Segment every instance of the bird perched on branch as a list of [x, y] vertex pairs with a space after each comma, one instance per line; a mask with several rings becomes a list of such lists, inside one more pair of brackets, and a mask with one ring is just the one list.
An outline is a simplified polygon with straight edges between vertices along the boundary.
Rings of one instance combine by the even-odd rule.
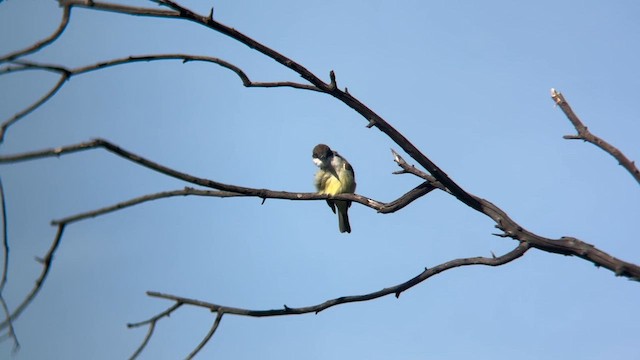
[[[355, 175], [352, 167], [347, 160], [324, 144], [319, 144], [314, 147], [312, 155], [313, 161], [319, 168], [315, 176], [315, 186], [319, 194], [336, 195], [346, 193], [354, 193], [356, 188]], [[348, 209], [351, 205], [351, 201], [328, 199], [327, 203], [334, 213], [337, 211], [339, 222], [339, 229], [341, 233], [345, 232], [350, 233], [351, 229], [348, 217]]]

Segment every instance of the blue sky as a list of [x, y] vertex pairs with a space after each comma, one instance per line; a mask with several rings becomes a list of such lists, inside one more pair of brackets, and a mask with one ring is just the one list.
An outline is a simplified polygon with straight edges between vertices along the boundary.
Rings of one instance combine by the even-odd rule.
[[[590, 144], [561, 139], [575, 130], [548, 96], [552, 86], [562, 92], [591, 131], [617, 146], [631, 159], [640, 160], [639, 54], [640, 4], [634, 1], [580, 1], [519, 3], [507, 1], [349, 1], [304, 2], [286, 0], [265, 2], [251, 1], [182, 2], [202, 14], [214, 5], [216, 19], [294, 59], [327, 81], [330, 69], [336, 71], [338, 83], [396, 127], [465, 189], [498, 205], [528, 230], [546, 237], [575, 236], [625, 260], [640, 264], [640, 249], [636, 229], [640, 213], [639, 185], [608, 155]], [[153, 290], [232, 306], [260, 309], [313, 305], [335, 297], [368, 293], [406, 281], [424, 269], [458, 257], [501, 255], [517, 245], [511, 240], [495, 237], [494, 222], [437, 191], [395, 214], [383, 215], [355, 203], [350, 210], [352, 234], [339, 234], [336, 218], [324, 203], [250, 199], [176, 198], [157, 201], [68, 226], [43, 291], [14, 325], [22, 347], [15, 359], [68, 358], [114, 359], [128, 357], [143, 339], [146, 329], [127, 330], [126, 323], [148, 319], [172, 303], [147, 297], [144, 291]], [[409, 175], [391, 175], [396, 169], [389, 148], [400, 149], [351, 109], [325, 95], [301, 90], [244, 88], [235, 74], [211, 64], [170, 61], [124, 65], [72, 78], [53, 99], [9, 129], [0, 153], [8, 154], [75, 143], [101, 137], [168, 167], [217, 181], [251, 187], [304, 192], [313, 192], [312, 147], [325, 142], [350, 160], [356, 171], [357, 193], [381, 201], [391, 201], [421, 182]], [[315, 315], [259, 319], [227, 316], [199, 358], [270, 359], [514, 359], [603, 359], [640, 357], [636, 334], [640, 333], [640, 286], [582, 260], [531, 250], [521, 259], [499, 268], [469, 267], [447, 271], [402, 294], [365, 303], [341, 305]], [[41, 269], [34, 257], [44, 255], [56, 232], [49, 221], [159, 191], [179, 189], [188, 184], [146, 170], [104, 151], [97, 150], [56, 158], [0, 166], [7, 204], [11, 250], [9, 281], [4, 295], [12, 309], [20, 302]], [[134, 54], [185, 53], [219, 57], [243, 68], [254, 81], [302, 81], [299, 77], [264, 56], [217, 33], [187, 22], [144, 18], [74, 9], [68, 29], [55, 44], [27, 58], [75, 67]], [[61, 15], [54, 1], [8, 0], [0, 3], [0, 54], [22, 48], [54, 31]], [[183, 308], [160, 322], [141, 359], [172, 359], [185, 357], [207, 332], [215, 317], [203, 309]], [[34, 72], [0, 76], [0, 119], [6, 119], [38, 98], [57, 81], [53, 74]], [[1, 354], [10, 354], [11, 342], [0, 344]], [[129, 1], [137, 5], [155, 7], [148, 1]]]

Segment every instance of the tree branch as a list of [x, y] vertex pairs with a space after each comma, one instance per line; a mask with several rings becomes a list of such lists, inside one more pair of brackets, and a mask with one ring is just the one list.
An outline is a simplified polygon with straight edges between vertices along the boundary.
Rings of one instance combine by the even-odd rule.
[[4, 139], [5, 134], [9, 126], [10, 126], [39, 107], [51, 98], [64, 84], [68, 79], [68, 75], [62, 75], [58, 81], [51, 90], [31, 105], [23, 110], [15, 114], [10, 118], [4, 122], [0, 126], [0, 143], [2, 143]]
[[425, 268], [419, 275], [403, 283], [367, 294], [335, 298], [316, 305], [295, 308], [284, 305], [282, 309], [262, 310], [256, 310], [225, 306], [204, 301], [174, 295], [151, 291], [146, 292], [148, 296], [170, 300], [176, 302], [173, 306], [148, 320], [137, 324], [129, 324], [129, 327], [138, 326], [146, 324], [150, 324], [150, 329], [141, 346], [135, 354], [136, 357], [148, 342], [156, 322], [168, 315], [182, 305], [188, 305], [205, 308], [217, 313], [216, 319], [212, 327], [205, 337], [188, 358], [194, 356], [211, 338], [217, 329], [224, 314], [229, 314], [252, 317], [266, 317], [296, 315], [312, 313], [316, 314], [331, 307], [354, 302], [368, 301], [392, 294], [397, 298], [405, 291], [417, 285], [435, 275], [454, 268], [474, 265], [497, 266], [506, 264], [524, 255], [529, 248], [528, 243], [522, 242], [514, 249], [506, 254], [499, 257], [492, 256], [491, 258], [483, 257], [462, 258], [448, 261], [429, 269]]
[[30, 70], [41, 70], [48, 71], [60, 74], [60, 78], [56, 84], [41, 98], [25, 109], [15, 114], [0, 125], [0, 143], [4, 138], [7, 128], [39, 107], [47, 101], [70, 79], [75, 76], [115, 66], [132, 63], [141, 62], [147, 62], [163, 60], [182, 60], [183, 63], [192, 62], [204, 62], [213, 63], [228, 69], [236, 73], [243, 83], [244, 87], [261, 87], [265, 88], [282, 87], [289, 87], [299, 89], [315, 91], [321, 91], [313, 85], [296, 83], [288, 81], [274, 82], [257, 82], [251, 81], [244, 71], [238, 67], [224, 60], [213, 57], [184, 54], [158, 54], [156, 55], [140, 55], [114, 59], [80, 67], [74, 68], [68, 68], [60, 65], [39, 63], [25, 60], [13, 61], [13, 65], [6, 66], [0, 69], [0, 75]]
[[64, 31], [69, 22], [70, 14], [70, 6], [63, 6], [63, 13], [61, 21], [57, 29], [49, 37], [45, 38], [38, 42], [24, 49], [13, 52], [4, 56], [0, 57], [0, 63], [4, 62], [11, 61], [18, 58], [38, 51], [55, 41]]
[[205, 336], [201, 342], [198, 345], [187, 357], [187, 359], [193, 359], [197, 354], [208, 342], [214, 334], [218, 327], [221, 321], [224, 314], [224, 312], [220, 311], [218, 312], [217, 313], [216, 318], [210, 330]]
[[460, 258], [443, 263], [431, 268], [426, 268], [420, 274], [409, 280], [400, 284], [370, 293], [361, 295], [345, 296], [328, 300], [320, 304], [297, 308], [284, 305], [282, 309], [260, 310], [255, 310], [225, 306], [221, 305], [174, 295], [151, 291], [147, 292], [148, 296], [170, 300], [183, 304], [206, 308], [214, 312], [222, 312], [235, 315], [254, 317], [266, 317], [292, 315], [298, 315], [312, 313], [316, 314], [331, 307], [348, 303], [361, 302], [368, 301], [393, 294], [397, 299], [401, 293], [417, 285], [433, 276], [453, 268], [475, 265], [498, 266], [506, 264], [524, 255], [529, 248], [528, 244], [524, 242], [518, 245], [515, 249], [502, 256], [489, 258], [485, 257]]
[[36, 260], [42, 264], [43, 268], [40, 275], [36, 280], [35, 285], [25, 298], [13, 312], [10, 317], [1, 323], [0, 324], [0, 331], [8, 327], [6, 326], [11, 326], [11, 322], [16, 320], [30, 303], [31, 303], [41, 289], [45, 281], [50, 270], [53, 259], [53, 256], [60, 245], [65, 226], [61, 224], [62, 225], [58, 225], [58, 231], [49, 249], [43, 258], [37, 258]]
[[5, 321], [8, 325], [7, 337], [13, 340], [14, 345], [12, 350], [15, 352], [21, 347], [17, 337], [13, 323], [11, 320], [11, 316], [9, 308], [4, 297], [4, 289], [8, 278], [9, 256], [10, 249], [9, 246], [7, 217], [6, 210], [6, 206], [4, 190], [1, 179], [0, 180], [0, 205], [2, 209], [1, 215], [2, 225], [3, 261], [3, 265], [2, 274], [0, 282], [0, 303], [5, 317]]
[[[616, 258], [590, 244], [573, 237], [562, 237], [559, 239], [551, 239], [539, 236], [526, 230], [520, 225], [512, 219], [501, 208], [486, 200], [473, 195], [481, 206], [479, 211], [489, 217], [496, 223], [496, 227], [504, 232], [503, 237], [509, 237], [522, 242], [526, 242], [533, 247], [548, 252], [572, 256], [576, 256], [591, 262], [598, 267], [603, 267], [612, 271], [617, 276], [623, 276], [636, 281], [640, 281], [640, 266]], [[396, 163], [402, 168], [404, 172], [413, 174], [427, 180], [431, 186], [439, 186], [429, 175], [422, 172], [410, 165], [397, 153], [393, 152]]]
[[63, 0], [59, 3], [64, 5], [75, 6], [118, 12], [130, 15], [177, 18], [191, 21], [219, 32], [269, 57], [297, 73], [321, 91], [336, 98], [363, 116], [368, 121], [368, 127], [375, 126], [389, 137], [447, 188], [461, 201], [474, 209], [479, 210], [481, 205], [469, 194], [458, 185], [441, 169], [427, 157], [403, 135], [394, 128], [379, 115], [350, 94], [337, 88], [334, 74], [332, 83], [326, 83], [300, 64], [255, 40], [234, 29], [214, 20], [212, 16], [200, 15], [172, 1], [160, 0], [151, 0], [174, 10], [158, 11], [152, 11], [148, 9], [105, 3], [96, 1], [86, 2], [78, 0]]
[[279, 199], [299, 201], [304, 200], [326, 200], [330, 198], [335, 199], [350, 200], [374, 209], [382, 213], [390, 213], [398, 210], [433, 190], [429, 186], [421, 185], [390, 203], [383, 203], [357, 194], [323, 195], [315, 193], [299, 193], [252, 188], [226, 184], [203, 178], [197, 177], [169, 168], [128, 151], [104, 139], [96, 139], [89, 141], [72, 145], [17, 154], [0, 156], [0, 164], [18, 162], [50, 157], [56, 157], [72, 153], [98, 148], [103, 148], [125, 159], [165, 175], [194, 184], [219, 190], [224, 192], [207, 193], [200, 190], [183, 190], [147, 195], [103, 208], [75, 215], [62, 219], [53, 221], [53, 225], [69, 223], [110, 212], [154, 199], [182, 195], [198, 195], [223, 197], [236, 196], [245, 196], [258, 197], [264, 199]]
[[569, 104], [561, 93], [556, 91], [555, 89], [551, 89], [551, 97], [561, 109], [577, 131], [578, 135], [566, 135], [562, 138], [569, 139], [577, 139], [586, 141], [595, 145], [611, 155], [617, 160], [619, 164], [625, 168], [640, 185], [640, 170], [636, 167], [634, 162], [629, 159], [618, 149], [604, 140], [592, 134], [573, 111]]
[[133, 328], [142, 326], [147, 325], [149, 326], [148, 331], [140, 346], [136, 350], [129, 359], [133, 360], [139, 356], [139, 355], [144, 349], [148, 343], [154, 332], [157, 321], [164, 317], [169, 317], [171, 313], [184, 304], [177, 302], [166, 310], [158, 314], [147, 320], [141, 322], [135, 323], [131, 323], [127, 324], [127, 328]]

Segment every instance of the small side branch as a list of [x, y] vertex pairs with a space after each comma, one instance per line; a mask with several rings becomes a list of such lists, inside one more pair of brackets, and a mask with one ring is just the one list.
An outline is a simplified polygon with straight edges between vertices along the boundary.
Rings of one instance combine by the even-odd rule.
[[14, 344], [13, 349], [14, 352], [18, 350], [20, 346], [11, 317], [11, 313], [4, 297], [4, 289], [8, 279], [9, 257], [9, 241], [8, 237], [6, 207], [5, 196], [1, 178], [0, 180], [0, 205], [2, 208], [1, 216], [2, 224], [3, 260], [2, 276], [0, 282], [0, 302], [5, 318], [5, 322], [8, 323], [8, 331], [6, 335], [8, 338], [12, 339]]
[[57, 93], [64, 84], [68, 79], [70, 77], [66, 74], [63, 74], [58, 81], [46, 94], [29, 106], [23, 110], [15, 114], [10, 118], [4, 122], [0, 126], [0, 143], [3, 142], [5, 134], [8, 128], [16, 122], [30, 113], [39, 107], [46, 102]]
[[[505, 233], [496, 235], [507, 238], [512, 238], [519, 241], [528, 243], [531, 247], [548, 252], [553, 253], [579, 257], [590, 262], [599, 267], [603, 267], [613, 272], [617, 276], [622, 276], [640, 282], [640, 266], [616, 258], [588, 243], [572, 237], [563, 237], [559, 239], [551, 239], [540, 236], [528, 231], [508, 216], [508, 214], [497, 206], [485, 199], [472, 195], [481, 206], [478, 211], [489, 217], [496, 223], [496, 227]], [[401, 173], [409, 173], [427, 180], [425, 184], [452, 194], [446, 188], [433, 177], [408, 164], [399, 154], [392, 150], [394, 160], [402, 169]]]
[[86, 142], [60, 147], [9, 155], [0, 156], [0, 164], [26, 161], [50, 157], [57, 157], [67, 154], [99, 148], [103, 148], [112, 153], [127, 160], [157, 172], [186, 182], [205, 187], [219, 190], [222, 192], [206, 193], [202, 190], [189, 189], [148, 195], [133, 199], [104, 208], [75, 215], [59, 220], [54, 220], [53, 225], [65, 224], [110, 212], [151, 200], [167, 197], [183, 195], [198, 195], [224, 197], [235, 196], [245, 196], [258, 197], [264, 199], [281, 199], [298, 201], [305, 200], [325, 200], [329, 198], [337, 199], [350, 200], [374, 209], [382, 213], [390, 213], [398, 210], [433, 190], [427, 186], [420, 186], [397, 199], [389, 203], [384, 203], [356, 194], [343, 194], [331, 196], [314, 193], [298, 193], [245, 187], [227, 184], [203, 178], [196, 177], [162, 165], [126, 150], [104, 139], [96, 139]]
[[143, 322], [127, 325], [131, 327], [149, 325], [150, 329], [142, 344], [131, 358], [136, 358], [148, 343], [157, 322], [162, 318], [169, 315], [183, 305], [188, 305], [205, 308], [217, 314], [216, 318], [210, 330], [199, 344], [186, 358], [190, 359], [197, 354], [212, 337], [218, 328], [224, 314], [229, 314], [252, 317], [267, 317], [308, 314], [312, 313], [316, 314], [331, 307], [348, 303], [369, 301], [392, 294], [397, 298], [403, 292], [435, 275], [454, 268], [473, 265], [498, 266], [506, 264], [524, 255], [529, 248], [528, 243], [520, 243], [515, 249], [502, 256], [464, 258], [448, 261], [432, 268], [426, 269], [419, 275], [401, 284], [364, 295], [348, 296], [341, 297], [326, 301], [320, 304], [305, 307], [295, 308], [284, 305], [282, 309], [264, 310], [256, 310], [224, 306], [204, 301], [158, 292], [148, 291], [147, 296], [175, 301], [173, 306], [166, 310]]
[[224, 314], [224, 312], [220, 311], [217, 314], [216, 318], [210, 330], [209, 331], [195, 349], [188, 355], [186, 359], [193, 359], [197, 354], [209, 341], [214, 334], [218, 327], [221, 321]]
[[63, 6], [63, 12], [62, 19], [57, 29], [48, 37], [24, 49], [8, 54], [4, 56], [0, 57], [0, 63], [4, 62], [11, 61], [18, 58], [38, 51], [47, 46], [56, 40], [64, 31], [69, 22], [70, 14], [70, 6]]
[[271, 88], [278, 87], [289, 87], [299, 89], [314, 91], [322, 91], [315, 86], [288, 81], [274, 82], [257, 82], [251, 81], [247, 74], [240, 68], [224, 60], [214, 57], [184, 54], [159, 54], [155, 55], [140, 55], [114, 59], [80, 67], [74, 68], [69, 68], [55, 64], [46, 64], [23, 60], [17, 61], [13, 61], [12, 65], [6, 66], [0, 69], [0, 75], [23, 71], [36, 70], [40, 70], [52, 72], [60, 74], [58, 82], [43, 96], [31, 105], [23, 110], [15, 114], [0, 125], [0, 142], [2, 142], [7, 128], [36, 109], [40, 107], [59, 91], [66, 82], [75, 76], [115, 66], [139, 62], [146, 62], [166, 60], [182, 60], [183, 63], [194, 62], [204, 62], [213, 63], [232, 71], [239, 77], [245, 87]]
[[374, 292], [362, 295], [346, 296], [333, 299], [324, 302], [320, 304], [299, 308], [284, 306], [280, 309], [264, 310], [256, 310], [230, 307], [193, 299], [152, 291], [146, 292], [150, 296], [170, 300], [188, 305], [206, 308], [214, 312], [222, 312], [235, 315], [255, 317], [265, 317], [306, 314], [311, 313], [318, 313], [331, 307], [348, 303], [368, 301], [393, 294], [395, 297], [399, 297], [401, 293], [415, 286], [433, 276], [448, 270], [459, 267], [475, 265], [498, 266], [506, 264], [524, 255], [530, 247], [528, 244], [523, 242], [518, 245], [515, 249], [506, 254], [499, 257], [482, 257], [462, 258], [449, 261], [423, 271], [415, 277], [403, 283]]
[[615, 158], [634, 178], [640, 185], [640, 170], [636, 167], [634, 162], [629, 159], [618, 149], [604, 140], [591, 133], [574, 112], [562, 94], [554, 89], [551, 89], [551, 97], [561, 109], [577, 131], [577, 135], [566, 135], [562, 138], [569, 139], [577, 139], [586, 141], [597, 146]]
[[35, 259], [44, 266], [38, 278], [37, 278], [34, 286], [25, 298], [12, 313], [11, 316], [0, 324], [0, 330], [3, 330], [12, 324], [10, 323], [16, 320], [37, 295], [41, 289], [48, 275], [52, 265], [53, 257], [61, 242], [61, 241], [65, 226], [60, 224], [54, 239], [49, 249], [43, 258], [39, 258]]
[[131, 323], [127, 324], [127, 328], [133, 328], [148, 325], [149, 327], [148, 331], [140, 346], [136, 350], [129, 359], [133, 360], [133, 359], [137, 358], [147, 345], [154, 332], [156, 323], [162, 318], [166, 316], [167, 318], [174, 311], [184, 304], [177, 302], [166, 310], [158, 314], [147, 320], [141, 322], [135, 323]]

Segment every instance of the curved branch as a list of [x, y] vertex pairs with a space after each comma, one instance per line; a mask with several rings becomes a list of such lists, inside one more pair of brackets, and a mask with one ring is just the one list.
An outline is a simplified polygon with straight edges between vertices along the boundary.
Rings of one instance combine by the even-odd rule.
[[256, 310], [232, 307], [225, 306], [198, 300], [152, 291], [146, 293], [151, 297], [156, 297], [174, 301], [183, 304], [206, 308], [214, 312], [222, 312], [235, 315], [255, 317], [269, 317], [274, 316], [297, 315], [311, 313], [318, 313], [331, 307], [348, 303], [368, 301], [392, 294], [397, 298], [403, 292], [415, 286], [431, 277], [447, 270], [459, 267], [475, 265], [498, 266], [506, 264], [524, 255], [529, 248], [528, 244], [524, 242], [518, 245], [515, 249], [502, 256], [489, 258], [483, 257], [462, 258], [449, 261], [425, 270], [415, 277], [403, 283], [374, 292], [362, 295], [346, 296], [332, 299], [316, 305], [296, 308], [284, 305], [282, 309], [262, 310]]
[[168, 317], [171, 313], [184, 304], [177, 302], [166, 310], [158, 314], [147, 320], [141, 322], [135, 323], [131, 323], [127, 324], [127, 328], [132, 328], [139, 327], [145, 325], [149, 325], [148, 331], [140, 346], [136, 350], [129, 359], [133, 360], [139, 356], [139, 355], [144, 349], [148, 343], [154, 332], [156, 323], [163, 317]]
[[141, 62], [147, 62], [163, 60], [182, 60], [183, 63], [192, 62], [203, 62], [214, 63], [230, 70], [237, 74], [245, 87], [261, 87], [265, 88], [280, 87], [289, 87], [299, 89], [315, 91], [320, 91], [318, 88], [312, 85], [297, 83], [288, 81], [276, 82], [257, 82], [251, 81], [244, 71], [238, 67], [224, 60], [213, 57], [184, 54], [159, 54], [157, 55], [144, 55], [123, 57], [75, 68], [68, 68], [60, 65], [50, 64], [46, 64], [23, 60], [13, 62], [14, 66], [6, 66], [0, 70], [0, 75], [30, 70], [42, 70], [59, 73], [61, 76], [58, 82], [47, 94], [25, 109], [17, 113], [0, 125], [0, 143], [4, 138], [7, 128], [42, 105], [52, 97], [71, 77], [115, 66], [132, 63]]
[[69, 22], [70, 14], [70, 6], [63, 6], [63, 13], [61, 21], [57, 29], [48, 37], [24, 49], [13, 52], [4, 56], [0, 57], [0, 63], [14, 60], [15, 59], [38, 51], [55, 41], [64, 31]]
[[11, 325], [11, 322], [16, 320], [30, 303], [31, 303], [41, 289], [51, 268], [53, 257], [61, 242], [62, 236], [66, 225], [62, 224], [58, 226], [58, 230], [54, 239], [49, 249], [43, 258], [37, 258], [36, 260], [42, 264], [43, 268], [39, 277], [37, 278], [34, 286], [24, 299], [13, 312], [10, 317], [1, 323], [0, 324], [0, 331]]
[[452, 194], [465, 204], [477, 210], [481, 209], [480, 205], [474, 197], [469, 194], [458, 185], [441, 169], [427, 157], [403, 135], [394, 128], [380, 116], [346, 91], [342, 91], [336, 87], [335, 73], [331, 76], [332, 82], [326, 83], [302, 65], [242, 33], [213, 19], [213, 10], [208, 16], [200, 15], [172, 1], [162, 0], [151, 0], [157, 3], [167, 6], [173, 10], [160, 11], [122, 5], [112, 4], [95, 1], [65, 0], [60, 4], [116, 12], [138, 16], [167, 17], [191, 21], [219, 32], [271, 58], [277, 62], [297, 73], [321, 91], [336, 98], [363, 116], [368, 122], [368, 127], [376, 127], [392, 139], [408, 154], [435, 177], [439, 181], [450, 190]]
[[132, 327], [150, 324], [150, 329], [141, 346], [133, 356], [137, 356], [148, 342], [156, 323], [162, 318], [169, 315], [179, 307], [185, 304], [205, 308], [217, 313], [216, 319], [212, 327], [205, 337], [188, 358], [192, 358], [211, 338], [217, 329], [224, 314], [254, 317], [264, 317], [298, 315], [312, 313], [316, 314], [331, 307], [348, 303], [368, 301], [392, 294], [397, 298], [405, 291], [415, 286], [433, 276], [448, 270], [458, 267], [474, 265], [497, 266], [506, 264], [524, 255], [530, 247], [527, 243], [522, 242], [516, 248], [504, 255], [490, 258], [482, 257], [464, 258], [452, 260], [441, 264], [429, 269], [425, 268], [423, 272], [415, 277], [403, 283], [368, 294], [351, 296], [346, 296], [328, 300], [320, 304], [298, 308], [294, 308], [284, 305], [282, 309], [262, 310], [256, 310], [224, 306], [204, 301], [151, 291], [146, 292], [148, 296], [170, 300], [176, 302], [173, 306], [148, 320], [127, 326]]
[[[559, 239], [551, 239], [539, 236], [526, 230], [506, 214], [502, 209], [485, 199], [473, 195], [481, 206], [480, 212], [491, 218], [497, 224], [496, 227], [503, 231], [502, 237], [509, 237], [522, 242], [526, 242], [535, 248], [548, 252], [571, 256], [576, 256], [591, 262], [598, 267], [603, 267], [614, 272], [616, 276], [623, 276], [633, 280], [640, 281], [640, 266], [616, 258], [590, 244], [573, 237], [563, 237]], [[402, 168], [404, 172], [413, 174], [424, 179], [431, 180], [430, 176], [411, 166], [399, 155], [394, 152], [395, 160], [398, 165]], [[433, 186], [438, 186], [438, 183], [427, 181]]]
[[0, 178], [0, 206], [2, 207], [1, 218], [2, 222], [3, 256], [3, 265], [2, 274], [0, 282], [0, 303], [5, 316], [5, 320], [8, 324], [8, 328], [7, 337], [13, 340], [14, 345], [13, 350], [14, 352], [18, 350], [20, 346], [11, 317], [11, 313], [4, 297], [4, 289], [7, 282], [9, 262], [9, 252], [10, 250], [8, 237], [6, 207], [5, 197], [3, 185]]
[[618, 149], [604, 140], [591, 133], [574, 112], [562, 94], [554, 89], [551, 89], [551, 97], [561, 109], [577, 131], [578, 135], [565, 135], [563, 139], [574, 139], [583, 140], [593, 144], [600, 148], [615, 158], [621, 166], [623, 166], [634, 178], [640, 185], [640, 170], [636, 167], [634, 162], [629, 159]]
[[22, 60], [12, 62], [18, 66], [8, 66], [0, 70], [0, 75], [14, 72], [30, 70], [44, 70], [63, 74], [69, 77], [120, 65], [139, 62], [147, 62], [163, 60], [182, 60], [183, 63], [194, 62], [205, 62], [214, 63], [230, 70], [237, 74], [245, 87], [289, 87], [306, 90], [321, 91], [315, 86], [286, 81], [280, 82], [257, 82], [251, 81], [244, 71], [238, 67], [222, 59], [214, 57], [176, 53], [171, 54], [137, 55], [114, 59], [80, 67], [70, 69], [63, 66], [52, 64], [46, 64]]
[[141, 196], [122, 202], [113, 205], [90, 211], [81, 213], [63, 218], [51, 221], [51, 225], [69, 224], [80, 221], [85, 219], [92, 218], [112, 212], [120, 210], [146, 202], [170, 197], [194, 195], [200, 196], [223, 197], [235, 197], [246, 196], [242, 194], [222, 191], [201, 190], [188, 187], [183, 188], [185, 189], [179, 190], [167, 191]]
[[113, 211], [157, 198], [189, 194], [212, 196], [250, 196], [265, 199], [279, 199], [299, 201], [304, 200], [326, 200], [330, 198], [337, 199], [350, 200], [374, 209], [382, 213], [390, 213], [398, 210], [433, 190], [430, 186], [422, 185], [410, 191], [398, 199], [388, 204], [355, 194], [343, 194], [332, 196], [313, 193], [299, 193], [252, 188], [232, 185], [190, 175], [159, 164], [128, 151], [104, 139], [95, 139], [91, 141], [67, 146], [17, 154], [0, 156], [0, 164], [17, 162], [49, 157], [56, 157], [66, 154], [98, 148], [103, 148], [125, 159], [165, 175], [194, 184], [223, 191], [227, 193], [199, 193], [195, 190], [189, 190], [182, 193], [181, 191], [148, 195], [104, 208], [76, 215], [63, 219], [54, 221], [53, 225], [64, 224]]
[[199, 15], [186, 8], [168, 0], [151, 0], [176, 10], [180, 14], [180, 18], [186, 19], [210, 28], [230, 37], [260, 52], [292, 70], [324, 92], [336, 98], [363, 116], [368, 122], [367, 127], [376, 127], [388, 136], [415, 160], [426, 169], [439, 181], [449, 189], [454, 196], [467, 205], [477, 210], [481, 209], [480, 205], [473, 196], [469, 194], [458, 185], [441, 169], [427, 157], [403, 135], [394, 128], [380, 116], [346, 91], [341, 91], [337, 86], [335, 71], [330, 71], [330, 84], [324, 82], [300, 64], [251, 38], [234, 29], [214, 20], [212, 14], [208, 16]]
[[10, 118], [4, 122], [0, 126], [0, 143], [3, 142], [6, 131], [8, 128], [10, 126], [33, 111], [39, 107], [51, 98], [64, 84], [68, 80], [69, 76], [65, 74], [63, 74], [58, 81], [51, 90], [31, 105], [25, 109], [15, 114]]
[[224, 312], [220, 311], [218, 312], [217, 313], [216, 318], [210, 330], [209, 331], [195, 349], [188, 355], [186, 359], [193, 359], [197, 354], [208, 342], [214, 334], [218, 327], [221, 321], [224, 314]]
[[10, 250], [9, 245], [7, 225], [7, 219], [5, 198], [4, 189], [1, 179], [0, 180], [0, 205], [2, 208], [1, 216], [2, 224], [2, 232], [3, 254], [3, 265], [2, 274], [0, 282], [0, 297], [1, 297], [5, 286], [7, 282], [8, 271], [9, 265], [9, 252]]

